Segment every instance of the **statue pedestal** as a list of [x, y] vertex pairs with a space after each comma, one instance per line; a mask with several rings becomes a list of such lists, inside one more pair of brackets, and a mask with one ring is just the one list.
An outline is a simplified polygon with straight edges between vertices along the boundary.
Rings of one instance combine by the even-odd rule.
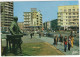
[[[22, 52], [21, 47], [22, 42], [21, 37], [23, 37], [23, 35], [6, 35], [7, 37], [6, 41], [7, 43], [6, 42], [7, 47], [7, 51], [9, 51], [15, 54], [17, 54], [18, 47], [20, 50], [20, 52]], [[8, 48], [9, 48], [9, 49], [8, 50]]]

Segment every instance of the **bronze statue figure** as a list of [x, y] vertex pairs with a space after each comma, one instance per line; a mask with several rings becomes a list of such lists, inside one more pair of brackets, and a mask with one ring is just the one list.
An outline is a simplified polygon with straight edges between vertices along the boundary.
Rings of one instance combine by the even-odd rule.
[[23, 34], [20, 29], [17, 23], [18, 19], [17, 17], [14, 17], [14, 20], [11, 25], [9, 29], [11, 34], [14, 35], [18, 34], [17, 35]]

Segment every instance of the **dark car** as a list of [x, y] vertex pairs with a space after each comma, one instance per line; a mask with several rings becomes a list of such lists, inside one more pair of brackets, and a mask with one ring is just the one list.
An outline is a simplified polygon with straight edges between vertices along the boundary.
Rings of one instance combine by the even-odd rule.
[[52, 33], [47, 33], [48, 38], [49, 37], [53, 37], [55, 35]]

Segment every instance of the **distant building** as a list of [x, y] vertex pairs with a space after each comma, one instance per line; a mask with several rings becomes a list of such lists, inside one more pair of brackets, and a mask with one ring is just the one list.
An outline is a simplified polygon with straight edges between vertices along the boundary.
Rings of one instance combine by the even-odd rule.
[[61, 26], [59, 27], [65, 30], [69, 30], [74, 29], [72, 30], [79, 29], [79, 6], [77, 5], [70, 5], [68, 6], [59, 6], [58, 9], [58, 26]]
[[13, 21], [13, 2], [0, 2], [1, 4], [1, 30], [4, 31], [8, 31], [8, 27], [10, 26], [12, 21]]
[[20, 30], [23, 30], [24, 28], [23, 22], [18, 22], [18, 26], [20, 27]]
[[37, 8], [31, 8], [31, 12], [37, 12]]
[[29, 31], [30, 30], [37, 30], [41, 28], [42, 26], [42, 14], [39, 12], [38, 12], [36, 8], [31, 8], [31, 12], [24, 12], [24, 29]]
[[42, 26], [42, 14], [39, 12], [37, 12], [37, 26]]
[[24, 29], [27, 30], [30, 28], [28, 27], [33, 25], [32, 22], [31, 16], [31, 12], [24, 12]]
[[51, 22], [49, 20], [48, 22], [44, 22], [43, 24], [44, 30], [50, 30], [51, 28]]

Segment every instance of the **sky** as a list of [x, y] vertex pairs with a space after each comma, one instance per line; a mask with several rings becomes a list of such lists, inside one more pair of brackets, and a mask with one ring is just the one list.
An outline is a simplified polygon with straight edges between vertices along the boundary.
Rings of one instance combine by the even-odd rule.
[[24, 12], [30, 12], [31, 10], [31, 8], [37, 8], [37, 11], [39, 11], [40, 9], [42, 16], [43, 14], [42, 18], [43, 22], [51, 21], [52, 20], [57, 19], [58, 6], [72, 5], [78, 5], [79, 4], [78, 1], [15, 1], [14, 4], [14, 16], [17, 16], [18, 18], [18, 22], [23, 22], [24, 20], [24, 15], [23, 17]]

